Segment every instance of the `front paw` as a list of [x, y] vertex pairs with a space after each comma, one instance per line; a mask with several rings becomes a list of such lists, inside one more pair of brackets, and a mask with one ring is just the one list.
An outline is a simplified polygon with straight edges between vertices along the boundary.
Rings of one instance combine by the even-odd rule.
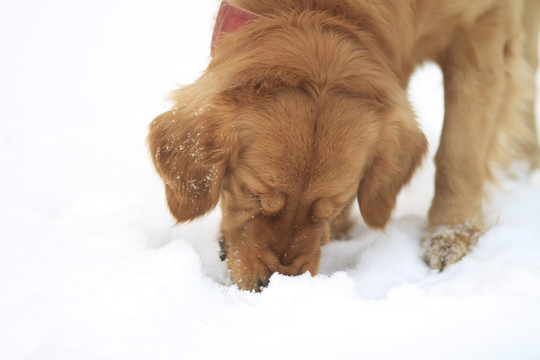
[[469, 248], [477, 242], [479, 237], [482, 235], [482, 231], [476, 226], [455, 225], [456, 226], [441, 226], [428, 230], [426, 236], [422, 239], [422, 243], [425, 249], [424, 260], [430, 268], [442, 271], [448, 266], [458, 261], [467, 254]]

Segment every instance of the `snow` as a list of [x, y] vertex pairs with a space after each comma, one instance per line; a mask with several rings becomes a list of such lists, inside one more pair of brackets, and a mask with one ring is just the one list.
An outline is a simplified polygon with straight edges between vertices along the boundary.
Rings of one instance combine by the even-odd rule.
[[[488, 202], [491, 227], [465, 259], [440, 273], [429, 270], [420, 259], [420, 239], [433, 190], [433, 164], [429, 159], [400, 196], [393, 219], [385, 232], [368, 231], [355, 208], [358, 223], [349, 240], [332, 242], [323, 249], [320, 275], [291, 277], [273, 275], [268, 288], [259, 294], [240, 291], [230, 283], [225, 264], [219, 260], [218, 232], [220, 213], [216, 210], [201, 220], [176, 227], [164, 201], [163, 185], [152, 166], [145, 142], [148, 123], [171, 105], [165, 99], [178, 83], [187, 84], [197, 79], [208, 63], [213, 18], [218, 4], [213, 0], [195, 2], [104, 0], [88, 2], [4, 1], [0, 5], [1, 85], [0, 138], [0, 359], [397, 359], [478, 359], [540, 359], [540, 172], [505, 181]], [[415, 74], [410, 95], [430, 144], [430, 159], [436, 149], [442, 118], [441, 75], [435, 67], [428, 65]]]

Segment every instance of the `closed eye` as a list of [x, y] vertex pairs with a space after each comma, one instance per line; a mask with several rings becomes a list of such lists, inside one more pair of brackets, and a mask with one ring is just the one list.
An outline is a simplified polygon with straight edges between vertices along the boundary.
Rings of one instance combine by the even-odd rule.
[[238, 210], [243, 209], [244, 213], [246, 211], [252, 212], [260, 208], [259, 199], [259, 195], [254, 194], [247, 189], [247, 187], [240, 187], [230, 198], [230, 204], [234, 207], [238, 209]]
[[244, 185], [242, 188], [243, 193], [252, 200], [255, 200], [259, 204], [260, 210], [265, 216], [278, 216], [285, 206], [286, 202], [286, 196], [279, 192], [268, 190], [263, 193], [250, 190], [251, 189]]

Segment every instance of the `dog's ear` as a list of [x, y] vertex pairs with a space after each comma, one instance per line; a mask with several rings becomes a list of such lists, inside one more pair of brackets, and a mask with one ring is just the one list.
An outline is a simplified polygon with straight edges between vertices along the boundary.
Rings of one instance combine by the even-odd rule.
[[[414, 119], [414, 114], [407, 109], [399, 112], [393, 111], [386, 118], [382, 131], [382, 137], [377, 147], [375, 157], [367, 168], [359, 186], [358, 195], [358, 201], [363, 218], [369, 227], [381, 229], [386, 225], [395, 206], [397, 196], [403, 186], [409, 182], [415, 170], [420, 164], [427, 149], [427, 141]], [[403, 117], [405, 111], [407, 117]]]
[[147, 139], [154, 164], [157, 171], [165, 183], [167, 200], [171, 212], [178, 222], [185, 222], [205, 214], [215, 207], [219, 199], [221, 182], [231, 155], [231, 148], [228, 143], [226, 134], [222, 132], [218, 109], [212, 105], [199, 106], [201, 98], [189, 98], [193, 95], [187, 88], [175, 94], [177, 102], [184, 96], [185, 104], [180, 108], [166, 112], [158, 116], [150, 125], [150, 131]]

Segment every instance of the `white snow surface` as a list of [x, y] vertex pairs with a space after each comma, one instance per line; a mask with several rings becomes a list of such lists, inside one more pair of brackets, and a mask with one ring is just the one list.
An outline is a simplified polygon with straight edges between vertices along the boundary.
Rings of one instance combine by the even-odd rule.
[[431, 64], [416, 72], [409, 91], [421, 125], [430, 141], [430, 155], [409, 186], [400, 195], [397, 208], [385, 232], [368, 231], [355, 207], [356, 226], [349, 240], [332, 242], [323, 249], [320, 275], [291, 277], [275, 274], [262, 294], [239, 291], [229, 280], [225, 264], [219, 261], [217, 240], [220, 215], [219, 209], [204, 218], [185, 225], [176, 226], [165, 205], [162, 182], [153, 169], [145, 142], [149, 121], [172, 105], [164, 99], [178, 85], [196, 80], [208, 64], [210, 41], [217, 1], [137, 1], [117, 0], [71, 1], [3, 0], [0, 4], [0, 99], [0, 359], [471, 359], [540, 359], [540, 171], [504, 181], [486, 205], [492, 226], [466, 258], [441, 273], [429, 270], [421, 259], [420, 240], [433, 190], [433, 155], [437, 146], [443, 113], [441, 73]]

